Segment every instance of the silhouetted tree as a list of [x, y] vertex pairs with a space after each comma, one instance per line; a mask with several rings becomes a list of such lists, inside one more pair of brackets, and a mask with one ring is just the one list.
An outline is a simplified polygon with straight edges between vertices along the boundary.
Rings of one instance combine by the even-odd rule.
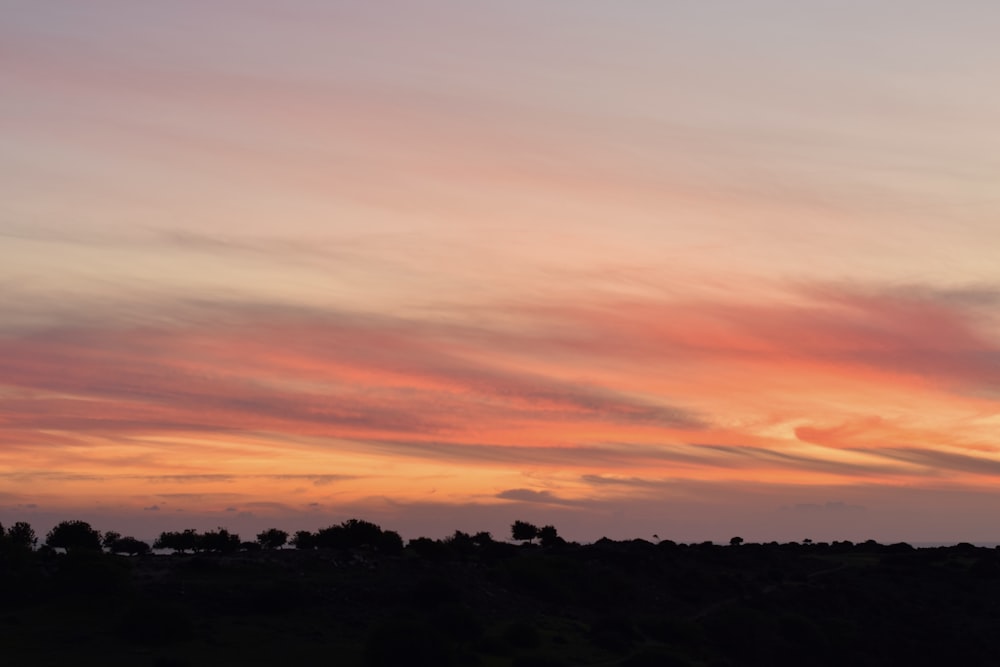
[[315, 547], [325, 549], [341, 549], [350, 547], [347, 534], [342, 525], [333, 525], [318, 530], [314, 535], [314, 543]]
[[105, 547], [112, 553], [123, 553], [131, 556], [138, 555], [146, 555], [150, 550], [150, 544], [130, 536], [120, 537], [110, 542], [105, 539]]
[[289, 535], [286, 531], [275, 528], [271, 528], [258, 534], [256, 539], [258, 544], [265, 549], [277, 549], [283, 546], [287, 543]]
[[453, 535], [445, 539], [445, 544], [454, 552], [458, 554], [469, 554], [475, 551], [476, 545], [473, 541], [472, 536], [457, 529]]
[[154, 549], [170, 549], [176, 551], [181, 550], [176, 547], [176, 536], [179, 533], [168, 531], [163, 531], [154, 541], [152, 545]]
[[290, 544], [297, 549], [304, 550], [314, 549], [316, 546], [315, 536], [311, 531], [301, 530], [296, 532], [291, 539]]
[[539, 531], [538, 527], [525, 521], [515, 520], [511, 527], [511, 535], [514, 540], [532, 542], [538, 535]]
[[449, 550], [443, 542], [425, 537], [420, 537], [408, 540], [406, 548], [417, 554], [422, 558], [434, 560], [444, 560], [450, 556]]
[[4, 537], [7, 544], [14, 549], [20, 549], [29, 550], [34, 549], [37, 543], [37, 539], [34, 529], [26, 522], [20, 521], [13, 524], [6, 532]]
[[378, 546], [383, 530], [377, 525], [367, 521], [356, 519], [350, 519], [340, 524], [321, 529], [315, 534], [315, 545], [320, 548], [353, 548], [365, 546], [374, 547]]
[[60, 522], [47, 534], [45, 544], [53, 548], [63, 548], [67, 550], [86, 550], [101, 551], [101, 536], [100, 532], [92, 528], [89, 523], [78, 520]]
[[238, 534], [231, 533], [225, 528], [220, 527], [212, 531], [208, 531], [201, 535], [200, 544], [200, 548], [206, 551], [210, 551], [222, 553], [231, 553], [239, 550], [241, 542]]
[[113, 531], [108, 531], [103, 534], [102, 540], [102, 546], [106, 549], [110, 551], [113, 544], [117, 541], [121, 539], [121, 534], [117, 532]]
[[538, 529], [538, 536], [543, 547], [553, 547], [565, 544], [565, 541], [559, 536], [556, 528], [551, 525], [547, 525]]
[[169, 549], [175, 552], [195, 551], [201, 549], [201, 536], [193, 529], [186, 529], [181, 532], [170, 531], [162, 532], [158, 538], [154, 541], [153, 548], [158, 549]]
[[481, 531], [472, 536], [472, 540], [476, 545], [481, 547], [491, 545], [495, 543], [490, 532], [485, 531]]
[[398, 532], [389, 530], [381, 532], [377, 546], [377, 548], [380, 552], [391, 555], [396, 555], [402, 553], [404, 546], [402, 538]]
[[730, 539], [729, 544], [732, 546], [737, 546], [741, 545], [744, 541], [743, 537], [735, 536]]
[[350, 546], [375, 546], [378, 544], [383, 531], [378, 525], [367, 521], [356, 519], [348, 519], [342, 525], [349, 539]]

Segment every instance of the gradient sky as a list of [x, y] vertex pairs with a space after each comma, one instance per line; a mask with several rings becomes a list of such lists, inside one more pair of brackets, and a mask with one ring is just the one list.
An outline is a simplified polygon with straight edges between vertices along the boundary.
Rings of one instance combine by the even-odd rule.
[[249, 1], [0, 0], [0, 521], [28, 520], [41, 530], [70, 517], [148, 538], [170, 528], [227, 526], [247, 536], [269, 526], [313, 529], [358, 516], [413, 537], [483, 529], [505, 537], [514, 518], [555, 524], [567, 538], [780, 539], [1000, 541], [1000, 54], [1000, 4], [982, 1], [747, 0], [736, 2], [620, 0]]

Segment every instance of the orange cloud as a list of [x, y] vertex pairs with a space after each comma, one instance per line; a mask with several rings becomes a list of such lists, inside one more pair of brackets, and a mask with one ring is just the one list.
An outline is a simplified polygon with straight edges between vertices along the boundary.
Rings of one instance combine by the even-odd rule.
[[114, 314], [30, 329], [10, 328], [0, 338], [0, 474], [11, 505], [71, 506], [88, 501], [122, 508], [222, 512], [229, 507], [261, 517], [308, 511], [308, 507], [379, 507], [433, 497], [438, 503], [519, 504], [592, 513], [610, 503], [672, 497], [688, 499], [733, 485], [770, 484], [793, 495], [808, 487], [983, 485], [1000, 479], [995, 405], [989, 394], [996, 372], [986, 361], [998, 355], [980, 299], [933, 292], [834, 290], [828, 287], [773, 294], [769, 300], [593, 298], [556, 305], [479, 304], [467, 314], [457, 305], [449, 318], [393, 317], [317, 309], [214, 303], [210, 312], [156, 302], [160, 326]]

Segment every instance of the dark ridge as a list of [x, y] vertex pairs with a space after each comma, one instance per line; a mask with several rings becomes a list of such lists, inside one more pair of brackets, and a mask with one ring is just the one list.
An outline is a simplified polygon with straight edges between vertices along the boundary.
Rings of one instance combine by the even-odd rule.
[[[926, 548], [874, 542], [749, 543], [735, 536], [728, 544], [599, 540], [590, 545], [564, 541], [554, 527], [514, 522], [509, 543], [485, 533], [457, 532], [445, 539], [416, 538], [405, 545], [399, 535], [370, 522], [353, 519], [315, 532], [268, 529], [249, 542], [225, 529], [163, 533], [153, 546], [113, 532], [101, 533], [82, 521], [64, 521], [48, 533], [41, 548], [30, 526], [22, 522], [0, 531], [0, 636], [4, 664], [145, 665], [272, 665], [277, 664], [551, 666], [904, 665], [993, 664], [1000, 651], [1000, 551], [966, 544]], [[149, 546], [174, 553], [157, 555]]]

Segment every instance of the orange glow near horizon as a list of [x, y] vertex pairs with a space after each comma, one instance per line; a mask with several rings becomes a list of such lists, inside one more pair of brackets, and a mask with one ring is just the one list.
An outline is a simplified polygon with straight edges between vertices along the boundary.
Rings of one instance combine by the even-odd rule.
[[[450, 325], [386, 318], [264, 314], [234, 310], [212, 323], [155, 328], [93, 329], [5, 337], [0, 343], [4, 365], [3, 462], [8, 492], [30, 498], [40, 479], [58, 480], [63, 503], [79, 495], [135, 507], [163, 504], [167, 485], [185, 488], [180, 497], [211, 498], [228, 507], [262, 498], [282, 506], [363, 500], [375, 495], [413, 502], [434, 493], [453, 502], [502, 502], [506, 488], [548, 491], [563, 501], [595, 500], [617, 492], [614, 483], [595, 486], [586, 479], [607, 474], [629, 480], [767, 484], [794, 488], [862, 484], [991, 484], [1000, 474], [1000, 459], [990, 437], [997, 417], [993, 401], [973, 395], [983, 372], [947, 346], [956, 340], [972, 348], [986, 344], [971, 320], [948, 304], [923, 300], [892, 310], [843, 293], [803, 305], [723, 307], [712, 303], [604, 304], [601, 317], [571, 310], [543, 309], [539, 322], [522, 315], [519, 336], [464, 324]], [[911, 313], [933, 321], [935, 327], [913, 327]], [[863, 314], [841, 311], [844, 303], [862, 303]]]

